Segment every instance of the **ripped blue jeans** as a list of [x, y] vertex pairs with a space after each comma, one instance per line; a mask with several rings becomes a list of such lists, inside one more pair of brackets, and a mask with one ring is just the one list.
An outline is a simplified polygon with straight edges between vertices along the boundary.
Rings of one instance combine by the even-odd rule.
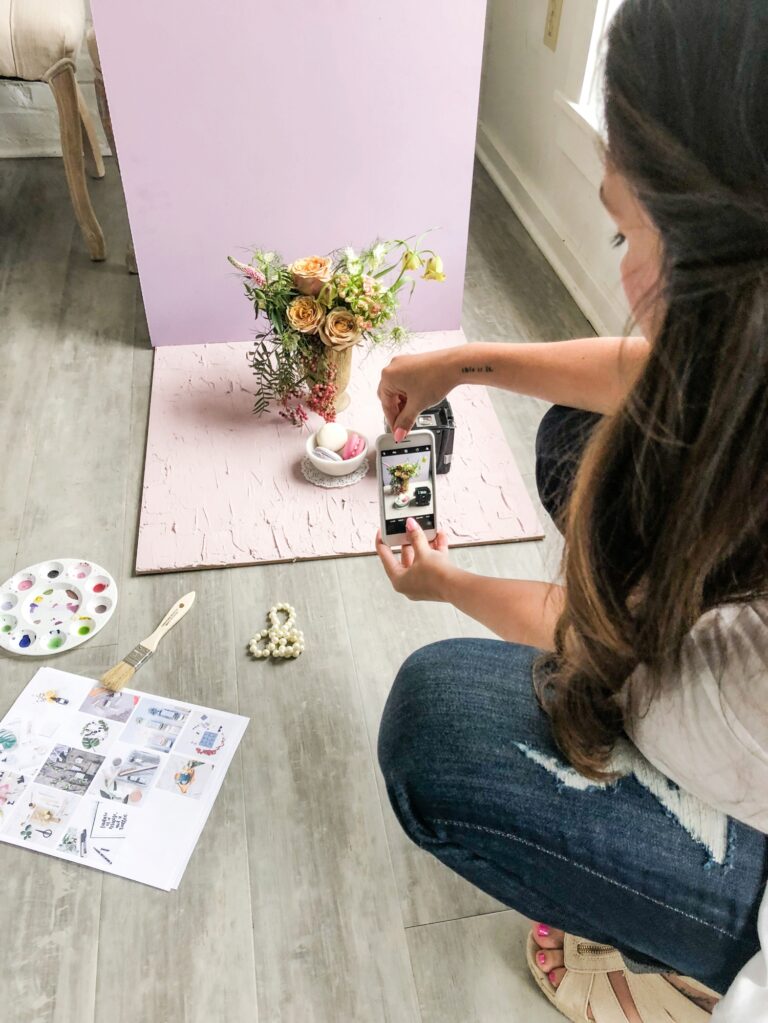
[[756, 916], [768, 875], [768, 839], [760, 833], [725, 816], [683, 792], [653, 769], [628, 742], [619, 750], [617, 763], [624, 777], [607, 786], [594, 785], [567, 765], [553, 742], [548, 718], [539, 705], [531, 682], [538, 651], [526, 646], [485, 639], [452, 639], [426, 646], [410, 656], [399, 671], [386, 705], [379, 734], [379, 759], [393, 809], [409, 838], [473, 884], [528, 917], [621, 950], [631, 971], [678, 971], [723, 993], [746, 961], [758, 951]]

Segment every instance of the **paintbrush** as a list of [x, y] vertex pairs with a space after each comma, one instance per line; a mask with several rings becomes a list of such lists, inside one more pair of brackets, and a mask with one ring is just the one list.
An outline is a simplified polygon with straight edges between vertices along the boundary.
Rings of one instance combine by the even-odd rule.
[[116, 692], [121, 690], [132, 678], [136, 672], [156, 650], [159, 642], [172, 627], [184, 616], [194, 603], [196, 594], [192, 591], [181, 598], [172, 607], [152, 634], [137, 645], [133, 649], [125, 658], [116, 665], [108, 670], [101, 678], [101, 684], [104, 688]]

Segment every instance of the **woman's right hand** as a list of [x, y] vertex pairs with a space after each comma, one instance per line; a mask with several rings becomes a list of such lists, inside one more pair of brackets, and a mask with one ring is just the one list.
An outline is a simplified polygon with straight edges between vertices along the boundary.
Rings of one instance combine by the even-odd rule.
[[423, 410], [441, 401], [456, 384], [455, 355], [456, 349], [444, 349], [429, 353], [395, 356], [382, 372], [378, 393], [387, 421], [397, 441], [402, 441], [413, 428], [417, 417]]

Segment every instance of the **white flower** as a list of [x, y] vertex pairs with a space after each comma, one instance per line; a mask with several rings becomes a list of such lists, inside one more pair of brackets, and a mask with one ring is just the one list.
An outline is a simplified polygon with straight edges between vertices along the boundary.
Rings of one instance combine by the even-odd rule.
[[378, 243], [373, 247], [372, 254], [372, 260], [375, 267], [380, 266], [386, 255], [386, 246], [382, 243]]
[[357, 261], [358, 257], [353, 248], [347, 246], [344, 251], [344, 255], [347, 262], [352, 262]]

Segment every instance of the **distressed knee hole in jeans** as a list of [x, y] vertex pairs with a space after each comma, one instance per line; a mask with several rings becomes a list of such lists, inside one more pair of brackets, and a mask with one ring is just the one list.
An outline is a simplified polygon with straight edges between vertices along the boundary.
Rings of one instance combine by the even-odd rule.
[[668, 817], [678, 822], [694, 841], [707, 851], [709, 865], [727, 866], [729, 849], [729, 821], [726, 815], [681, 789], [649, 763], [631, 743], [621, 740], [617, 745], [607, 767], [619, 778], [603, 783], [587, 778], [566, 763], [549, 753], [543, 753], [526, 743], [514, 742], [515, 747], [555, 778], [558, 786], [586, 792], [613, 789], [622, 778], [632, 775], [659, 803]]

